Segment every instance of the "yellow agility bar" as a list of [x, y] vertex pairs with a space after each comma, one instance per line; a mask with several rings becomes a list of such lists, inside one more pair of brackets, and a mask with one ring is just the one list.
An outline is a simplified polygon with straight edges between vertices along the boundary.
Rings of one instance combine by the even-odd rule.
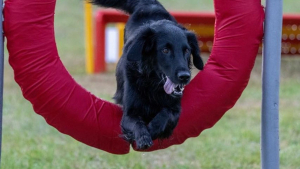
[[85, 21], [85, 39], [86, 57], [86, 71], [89, 75], [90, 74], [94, 73], [94, 59], [93, 55], [94, 51], [93, 40], [93, 27], [92, 4], [85, 1], [84, 3]]
[[116, 25], [119, 35], [119, 59], [122, 55], [124, 43], [124, 33], [125, 23], [117, 23]]

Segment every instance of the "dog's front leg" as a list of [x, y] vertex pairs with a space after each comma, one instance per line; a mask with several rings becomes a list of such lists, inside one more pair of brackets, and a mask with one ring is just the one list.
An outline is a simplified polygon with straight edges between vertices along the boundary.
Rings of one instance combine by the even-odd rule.
[[180, 112], [181, 111], [174, 111], [164, 108], [158, 113], [148, 125], [148, 129], [150, 133], [152, 139], [154, 140], [158, 138], [161, 139], [167, 138], [171, 136], [175, 127], [176, 127], [179, 118]]
[[137, 149], [142, 149], [140, 150], [146, 149], [152, 146], [153, 144], [151, 137], [144, 122], [140, 119], [129, 115], [128, 114], [124, 116], [123, 117], [121, 123], [122, 131], [126, 140], [130, 142], [131, 142], [135, 141], [136, 143]]

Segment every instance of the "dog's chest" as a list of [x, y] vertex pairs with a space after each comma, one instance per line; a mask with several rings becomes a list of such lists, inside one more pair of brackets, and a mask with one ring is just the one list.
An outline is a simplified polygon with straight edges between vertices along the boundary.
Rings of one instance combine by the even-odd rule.
[[140, 112], [140, 114], [146, 121], [153, 118], [157, 114], [163, 109], [167, 109], [171, 112], [177, 113], [180, 112], [180, 98], [175, 98], [165, 92], [163, 88], [165, 81], [156, 74], [158, 73], [143, 74], [140, 72], [134, 71], [134, 74], [132, 71], [131, 73], [127, 80], [128, 80], [130, 87], [131, 85], [131, 90], [135, 90], [136, 95], [135, 96], [135, 101], [136, 109], [140, 109], [136, 112]]

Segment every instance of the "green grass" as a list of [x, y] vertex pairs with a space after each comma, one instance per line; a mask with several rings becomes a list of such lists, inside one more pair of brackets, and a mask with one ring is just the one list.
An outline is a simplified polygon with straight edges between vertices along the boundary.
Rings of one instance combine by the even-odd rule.
[[[150, 169], [166, 168], [179, 169], [224, 169], [255, 169], [260, 168], [260, 141], [261, 83], [260, 68], [261, 62], [258, 58], [249, 85], [233, 109], [227, 112], [221, 120], [212, 128], [203, 132], [199, 137], [188, 139], [183, 145], [173, 146], [167, 149], [149, 153], [142, 153], [133, 151], [125, 156], [113, 155], [80, 143], [68, 136], [62, 134], [47, 124], [41, 116], [35, 114], [30, 103], [23, 98], [20, 89], [14, 81], [12, 71], [7, 61], [6, 55], [4, 87], [2, 165], [2, 169], [103, 169], [119, 169], [123, 168]], [[106, 99], [110, 99], [114, 90], [114, 76], [112, 72], [101, 75], [85, 75], [84, 58], [83, 6], [81, 0], [58, 0], [57, 4], [55, 25], [56, 29], [56, 39], [61, 59], [74, 78], [83, 86], [98, 96]], [[300, 87], [299, 71], [300, 63], [300, 58], [287, 58], [282, 61], [282, 76], [280, 94], [280, 161], [282, 169], [300, 169]], [[193, 0], [184, 1], [179, 0], [163, 0], [163, 4], [169, 9], [178, 10], [198, 10], [213, 11], [213, 1]], [[300, 12], [300, 1], [284, 0], [284, 12]]]
[[[45, 123], [44, 119], [34, 113], [29, 103], [20, 97], [22, 95], [14, 83], [5, 91], [4, 110], [3, 141], [2, 168], [7, 169], [19, 168], [26, 169], [44, 169], [59, 168], [63, 169], [86, 168], [92, 169], [101, 168], [141, 168], [139, 169], [148, 168], [154, 169], [159, 168], [201, 168], [205, 169], [218, 168], [237, 168], [248, 169], [260, 168], [260, 109], [261, 100], [260, 83], [254, 79], [258, 74], [254, 73], [249, 85], [234, 108], [227, 112], [225, 116], [212, 128], [203, 132], [199, 137], [190, 139], [180, 146], [174, 146], [165, 150], [149, 153], [142, 153], [131, 151], [131, 153], [123, 156], [113, 155], [107, 153], [87, 146], [80, 143], [71, 138], [60, 133]], [[300, 128], [299, 115], [300, 106], [298, 102], [300, 98], [299, 80], [287, 79], [283, 79], [281, 86], [280, 114], [281, 162], [281, 168], [294, 169], [300, 166], [299, 160], [300, 154]], [[86, 78], [85, 77], [74, 75], [79, 81]]]

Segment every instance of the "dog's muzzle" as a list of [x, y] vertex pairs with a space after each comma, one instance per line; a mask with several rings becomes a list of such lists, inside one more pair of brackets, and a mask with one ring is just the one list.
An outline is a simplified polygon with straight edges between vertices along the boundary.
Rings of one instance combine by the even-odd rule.
[[166, 79], [164, 86], [164, 89], [167, 94], [171, 94], [175, 96], [182, 96], [184, 88], [185, 85], [181, 84], [174, 84], [167, 76]]

